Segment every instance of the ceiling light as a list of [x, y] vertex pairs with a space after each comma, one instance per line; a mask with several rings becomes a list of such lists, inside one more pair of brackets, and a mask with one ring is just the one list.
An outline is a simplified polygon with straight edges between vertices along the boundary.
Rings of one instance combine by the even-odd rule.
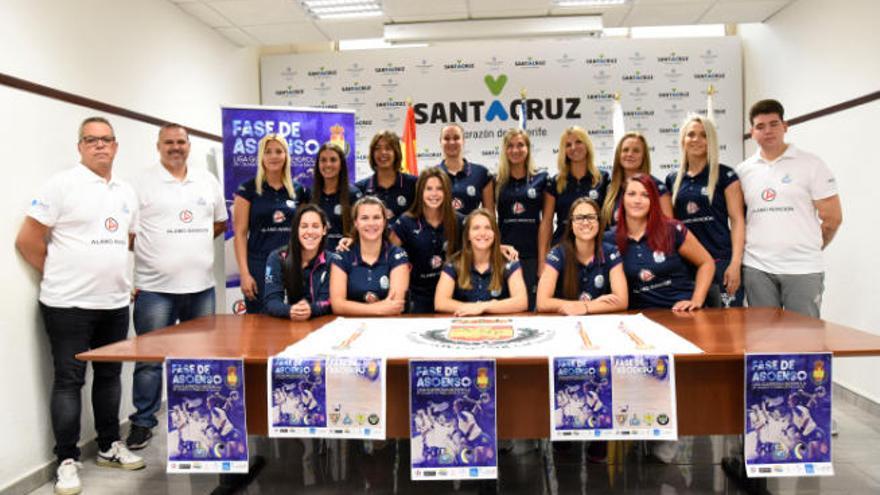
[[587, 7], [605, 7], [621, 5], [627, 3], [627, 0], [552, 0], [555, 7], [578, 7], [582, 8]]
[[318, 19], [324, 19], [364, 17], [372, 17], [382, 15], [381, 6], [379, 0], [301, 0], [302, 7], [306, 10], [313, 16]]
[[480, 19], [460, 21], [446, 21], [384, 24], [384, 39], [391, 43], [429, 42], [505, 38], [519, 38], [582, 36], [595, 36], [602, 32], [602, 20], [600, 15], [592, 16], [565, 16]]

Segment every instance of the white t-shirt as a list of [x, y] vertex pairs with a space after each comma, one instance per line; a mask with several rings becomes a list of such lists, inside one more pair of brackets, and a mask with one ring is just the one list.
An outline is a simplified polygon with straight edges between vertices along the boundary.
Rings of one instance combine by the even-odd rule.
[[179, 294], [200, 292], [214, 286], [213, 266], [214, 262], [213, 223], [227, 220], [227, 210], [219, 183], [214, 176], [205, 170], [188, 167], [186, 178], [181, 182], [174, 177], [160, 164], [145, 172], [138, 181], [139, 221], [136, 231], [135, 248], [135, 287], [143, 290]]
[[114, 178], [108, 182], [83, 165], [79, 165], [51, 177], [31, 203], [27, 215], [51, 229], [39, 297], [43, 304], [54, 307], [94, 309], [114, 309], [129, 306], [131, 285], [128, 249], [129, 237], [137, 220], [137, 199], [134, 190], [126, 183]]
[[772, 163], [760, 157], [760, 151], [737, 166], [736, 171], [740, 178], [747, 210], [744, 265], [772, 274], [799, 274], [818, 273], [823, 271], [821, 225], [813, 202], [838, 194], [836, 181], [830, 169], [821, 159], [810, 153], [800, 150], [789, 144], [785, 152]]

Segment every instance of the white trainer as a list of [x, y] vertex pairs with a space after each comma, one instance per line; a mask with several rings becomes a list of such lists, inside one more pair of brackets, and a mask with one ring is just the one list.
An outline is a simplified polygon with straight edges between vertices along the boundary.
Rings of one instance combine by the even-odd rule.
[[127, 470], [136, 470], [144, 468], [145, 464], [142, 458], [131, 452], [122, 441], [116, 441], [112, 443], [110, 450], [98, 452], [96, 462], [99, 466], [119, 468]]
[[56, 473], [57, 478], [54, 487], [54, 493], [58, 495], [75, 495], [81, 493], [82, 489], [81, 483], [78, 474], [78, 470], [82, 467], [81, 463], [69, 458], [64, 460], [58, 467]]

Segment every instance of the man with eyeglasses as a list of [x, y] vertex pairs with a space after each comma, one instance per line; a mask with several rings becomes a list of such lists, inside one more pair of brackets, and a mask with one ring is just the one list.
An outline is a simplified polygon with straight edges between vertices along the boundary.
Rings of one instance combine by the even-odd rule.
[[[135, 332], [140, 335], [198, 317], [215, 314], [214, 248], [213, 239], [225, 231], [227, 216], [225, 202], [219, 183], [207, 170], [188, 166], [190, 142], [187, 130], [179, 124], [169, 123], [160, 128], [156, 147], [160, 156], [160, 163], [146, 170], [136, 182], [139, 205], [139, 218], [134, 242], [136, 291], [133, 313]], [[152, 436], [152, 430], [158, 423], [155, 415], [162, 404], [162, 363], [137, 362], [134, 369], [132, 397], [136, 411], [130, 416], [131, 428], [126, 443], [130, 450], [146, 448]]]
[[[80, 435], [81, 389], [85, 381], [86, 363], [74, 358], [77, 353], [125, 339], [128, 331], [131, 282], [128, 267], [128, 247], [137, 217], [137, 198], [132, 187], [112, 176], [112, 165], [118, 147], [112, 126], [104, 117], [89, 117], [80, 124], [78, 148], [81, 163], [50, 178], [31, 202], [15, 244], [23, 259], [41, 274], [39, 306], [51, 346], [54, 368], [54, 379], [51, 397], [51, 416], [56, 445], [54, 451], [59, 461], [55, 493], [76, 494], [82, 490], [78, 474], [80, 451], [77, 445]], [[119, 438], [120, 377], [121, 363], [97, 363], [93, 365], [92, 401], [99, 451], [96, 461], [99, 466], [136, 470], [144, 467], [143, 460], [130, 452]]]
[[776, 100], [760, 100], [750, 110], [751, 135], [759, 147], [757, 152], [736, 167], [736, 173], [740, 178], [746, 204], [746, 239], [743, 266], [743, 282], [749, 307], [779, 307], [819, 318], [824, 282], [822, 251], [832, 240], [842, 221], [842, 212], [836, 181], [830, 169], [820, 158], [785, 142], [784, 137], [788, 127], [783, 117], [784, 107]]

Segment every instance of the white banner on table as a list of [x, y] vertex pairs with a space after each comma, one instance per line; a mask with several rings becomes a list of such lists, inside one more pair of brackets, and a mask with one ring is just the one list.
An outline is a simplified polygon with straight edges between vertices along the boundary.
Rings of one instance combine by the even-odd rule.
[[677, 440], [677, 422], [674, 360], [672, 355], [622, 355], [590, 357], [556, 357], [550, 360], [550, 374], [551, 440], [615, 440], [619, 439], [660, 440]]
[[371, 355], [389, 358], [437, 358], [441, 357], [468, 358], [490, 356], [497, 357], [543, 357], [555, 355], [569, 355], [576, 349], [578, 354], [596, 356], [612, 354], [692, 354], [703, 353], [700, 348], [666, 328], [641, 315], [598, 315], [582, 317], [555, 317], [403, 318], [362, 319], [356, 318], [338, 318], [289, 347], [285, 352], [300, 355]]

